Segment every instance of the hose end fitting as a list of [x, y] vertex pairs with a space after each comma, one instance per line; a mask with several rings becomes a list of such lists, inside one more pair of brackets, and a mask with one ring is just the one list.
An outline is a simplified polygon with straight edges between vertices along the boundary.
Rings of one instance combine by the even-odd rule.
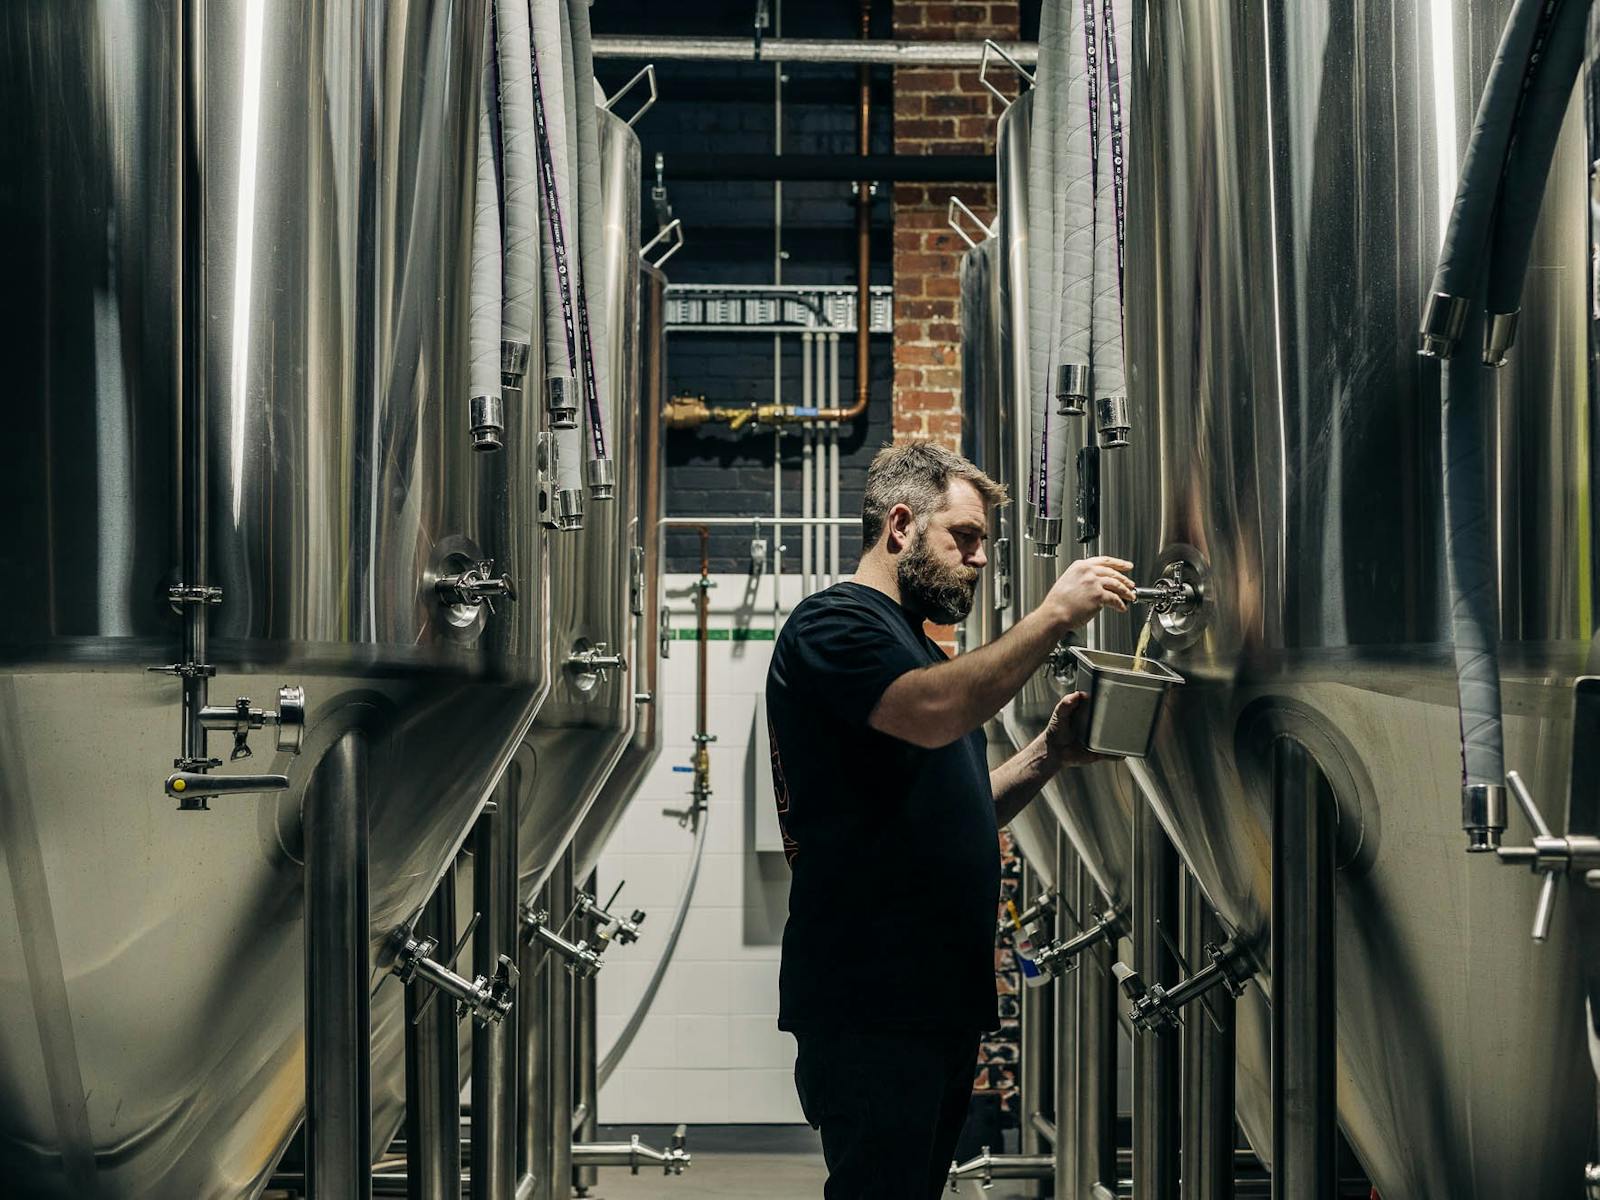
[[1098, 445], [1103, 449], [1122, 448], [1130, 445], [1131, 424], [1126, 396], [1120, 395], [1100, 397], [1095, 403]]
[[575, 531], [583, 528], [583, 492], [579, 489], [561, 489], [556, 492], [555, 528], [562, 531]]
[[501, 340], [501, 372], [503, 382], [508, 386], [520, 388], [525, 375], [530, 351], [529, 343], [510, 340]]
[[1467, 853], [1487, 853], [1498, 849], [1507, 823], [1507, 787], [1502, 784], [1482, 784], [1466, 783], [1462, 789], [1462, 827], [1468, 838]]
[[552, 429], [577, 428], [577, 382], [572, 376], [551, 376], [546, 379], [546, 404]]
[[504, 429], [504, 404], [502, 396], [480, 395], [471, 398], [469, 404], [472, 450], [481, 452], [501, 450], [503, 444], [502, 437]]
[[1057, 365], [1055, 392], [1058, 415], [1068, 415], [1081, 416], [1087, 414], [1090, 388], [1090, 369], [1087, 363], [1061, 363]]
[[587, 461], [587, 480], [590, 494], [596, 501], [607, 501], [614, 498], [615, 482], [614, 460], [607, 458], [598, 458]]
[[1032, 519], [1031, 533], [1035, 557], [1052, 559], [1056, 557], [1061, 535], [1061, 518], [1036, 515]]
[[1431, 293], [1427, 301], [1419, 334], [1419, 352], [1422, 356], [1448, 359], [1454, 354], [1466, 322], [1469, 310], [1468, 298], [1441, 293]]
[[1515, 342], [1520, 316], [1520, 309], [1509, 313], [1490, 313], [1484, 332], [1483, 363], [1492, 367], [1500, 367], [1505, 364], [1509, 350]]

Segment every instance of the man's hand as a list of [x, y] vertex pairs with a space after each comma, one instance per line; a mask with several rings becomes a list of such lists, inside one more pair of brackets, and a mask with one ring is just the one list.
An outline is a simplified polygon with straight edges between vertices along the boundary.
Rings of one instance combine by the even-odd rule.
[[1123, 572], [1133, 569], [1131, 562], [1107, 556], [1097, 556], [1074, 561], [1056, 580], [1044, 602], [1060, 625], [1067, 629], [1077, 629], [1087, 624], [1102, 608], [1111, 607], [1125, 613], [1136, 598], [1134, 581]]
[[1072, 725], [1072, 718], [1077, 709], [1087, 698], [1087, 694], [1081, 691], [1069, 694], [1060, 700], [1053, 711], [1043, 736], [1046, 749], [1055, 763], [1061, 766], [1078, 766], [1101, 761], [1105, 756], [1095, 754], [1084, 747]]

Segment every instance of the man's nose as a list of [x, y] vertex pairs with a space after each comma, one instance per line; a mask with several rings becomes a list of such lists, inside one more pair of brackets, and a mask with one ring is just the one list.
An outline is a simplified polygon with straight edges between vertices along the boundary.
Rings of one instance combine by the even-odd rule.
[[984, 548], [979, 546], [968, 559], [968, 565], [978, 569], [981, 569], [987, 565], [988, 560]]

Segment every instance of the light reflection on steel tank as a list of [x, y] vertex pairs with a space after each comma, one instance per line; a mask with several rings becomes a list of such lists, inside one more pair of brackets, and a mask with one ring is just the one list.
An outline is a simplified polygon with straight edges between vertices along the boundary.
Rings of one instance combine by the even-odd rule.
[[[0, 646], [8, 674], [0, 684], [0, 855], [9, 882], [0, 899], [0, 1165], [8, 1186], [31, 1197], [254, 1196], [303, 1111], [300, 799], [320, 757], [347, 728], [364, 727], [374, 744], [370, 858], [372, 959], [379, 968], [388, 936], [425, 899], [521, 736], [543, 689], [543, 540], [533, 520], [534, 429], [512, 415], [502, 453], [473, 456], [465, 423], [468, 272], [483, 15], [481, 5], [435, 0], [415, 6], [205, 4], [203, 26], [205, 271], [202, 292], [211, 564], [213, 697], [262, 696], [283, 680], [305, 687], [309, 709], [302, 757], [272, 761], [263, 737], [255, 761], [292, 779], [287, 793], [217, 797], [210, 812], [178, 812], [160, 787], [178, 748], [178, 684], [145, 668], [177, 660], [180, 624], [164, 594], [176, 577], [177, 452], [174, 6], [13, 4], [0, 16], [0, 92], [7, 113], [0, 215], [13, 241], [1, 329], [17, 410], [0, 471], [15, 492], [3, 560], [12, 576]], [[521, 583], [519, 600], [488, 613], [446, 614], [431, 581], [463, 558], [491, 558]]]
[[[1278, 734], [1301, 740], [1328, 779], [1339, 805], [1338, 945], [1339, 1109], [1343, 1127], [1381, 1195], [1416, 1198], [1576, 1194], [1593, 1125], [1593, 1079], [1585, 1062], [1578, 965], [1593, 954], [1569, 921], [1541, 948], [1528, 938], [1537, 889], [1525, 874], [1464, 853], [1459, 816], [1458, 719], [1444, 608], [1437, 365], [1416, 357], [1415, 331], [1472, 111], [1508, 4], [1322, 3], [1240, 9], [1186, 1], [1142, 7], [1132, 92], [1127, 328], [1134, 444], [1102, 459], [1102, 548], [1135, 560], [1143, 577], [1180, 558], [1204, 577], [1208, 602], [1199, 631], [1156, 630], [1163, 654], [1190, 682], [1173, 693], [1151, 758], [1134, 773], [1220, 915], [1268, 964], [1271, 812], [1267, 747]], [[1593, 409], [1586, 379], [1583, 166], [1579, 121], [1571, 120], [1552, 175], [1524, 308], [1525, 343], [1499, 379], [1500, 425], [1484, 430], [1499, 477], [1507, 758], [1545, 796], [1564, 795], [1570, 747], [1571, 689], [1593, 631], [1589, 439]], [[1266, 1013], [1253, 987], [1239, 1005], [1239, 1118], [1259, 1153], [1269, 1151]], [[1110, 649], [1130, 649], [1133, 626], [1112, 624]]]

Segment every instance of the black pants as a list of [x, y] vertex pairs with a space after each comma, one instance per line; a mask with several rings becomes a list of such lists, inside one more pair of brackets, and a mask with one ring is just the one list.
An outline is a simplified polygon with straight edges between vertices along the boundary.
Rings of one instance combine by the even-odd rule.
[[795, 1076], [801, 1107], [809, 1123], [820, 1131], [829, 1176], [824, 1191], [824, 1200], [936, 1200], [943, 1193], [954, 1151], [968, 1109], [975, 1075], [978, 1035], [974, 1033], [880, 1031], [843, 1033], [800, 1033]]

